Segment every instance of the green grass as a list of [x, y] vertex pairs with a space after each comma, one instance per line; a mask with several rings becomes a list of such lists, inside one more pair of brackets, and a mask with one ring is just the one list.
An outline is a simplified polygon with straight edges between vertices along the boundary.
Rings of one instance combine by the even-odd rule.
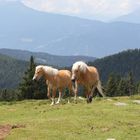
[[[121, 98], [112, 98], [112, 102], [105, 99], [96, 98], [92, 104], [87, 104], [86, 101], [79, 101], [78, 104], [70, 103], [72, 104], [66, 104], [56, 105], [51, 107], [49, 101], [43, 100], [35, 100], [15, 102], [0, 102], [0, 124], [4, 125], [7, 124], [21, 124], [25, 125], [25, 128], [21, 128], [13, 129], [10, 133], [6, 138], [6, 140], [105, 140], [108, 138], [113, 138], [117, 140], [139, 140], [140, 136], [140, 105], [132, 102], [136, 97], [123, 97]], [[113, 104], [117, 102], [124, 102], [128, 104], [127, 106], [116, 106]], [[140, 99], [139, 95], [135, 99]]]

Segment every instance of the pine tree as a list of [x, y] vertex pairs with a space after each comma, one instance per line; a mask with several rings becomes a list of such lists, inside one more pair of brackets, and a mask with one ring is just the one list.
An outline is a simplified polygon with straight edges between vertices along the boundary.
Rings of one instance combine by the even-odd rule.
[[140, 94], [140, 84], [139, 82], [137, 89], [137, 93]]
[[35, 82], [32, 79], [34, 75], [35, 69], [36, 64], [35, 64], [33, 56], [31, 56], [30, 61], [29, 67], [25, 73], [25, 75], [24, 75], [22, 83], [19, 85], [19, 89], [21, 94], [24, 100], [25, 99], [42, 99], [47, 98], [47, 91], [46, 80], [43, 78], [42, 77], [39, 81]]
[[33, 94], [34, 94], [36, 88], [36, 84], [34, 84], [34, 82], [32, 80], [35, 70], [35, 65], [33, 56], [31, 56], [30, 61], [29, 67], [25, 73], [24, 78], [23, 76], [23, 80], [19, 87], [19, 88], [24, 99], [32, 99], [33, 98]]
[[35, 99], [46, 99], [47, 97], [47, 89], [46, 80], [42, 77], [39, 81], [36, 81], [35, 85], [36, 83], [36, 87], [33, 97]]
[[1, 98], [3, 101], [9, 101], [8, 98], [9, 100], [7, 89], [5, 89], [2, 91]]
[[124, 96], [128, 94], [128, 86], [127, 82], [125, 78], [121, 78], [121, 79], [118, 85], [117, 90], [118, 96]]
[[110, 74], [110, 75], [107, 82], [106, 86], [106, 90], [105, 91], [107, 96], [116, 96], [117, 92], [117, 83], [116, 78], [114, 74]]
[[127, 78], [128, 90], [128, 94], [129, 96], [133, 94], [134, 94], [135, 87], [133, 77], [132, 72], [129, 72]]

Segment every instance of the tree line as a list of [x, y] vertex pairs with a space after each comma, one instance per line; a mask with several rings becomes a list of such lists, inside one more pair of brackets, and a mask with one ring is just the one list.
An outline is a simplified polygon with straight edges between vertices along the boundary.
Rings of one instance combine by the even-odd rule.
[[[36, 64], [35, 64], [33, 56], [31, 56], [29, 65], [23, 76], [22, 80], [17, 89], [13, 90], [8, 89], [4, 89], [0, 90], [0, 101], [8, 101], [15, 100], [34, 99], [46, 99], [47, 97], [47, 87], [46, 82], [44, 78], [42, 78], [38, 81], [34, 82], [32, 79], [35, 71]], [[137, 94], [140, 94], [140, 82], [135, 82], [133, 77], [133, 73], [131, 72], [130, 71], [127, 75], [123, 76], [113, 73], [110, 74], [107, 81], [103, 86], [104, 91], [106, 95], [111, 97], [120, 96], [129, 96]], [[81, 96], [85, 96], [83, 90], [84, 90], [82, 86], [79, 90], [79, 95]]]
[[132, 72], [130, 72], [125, 76], [124, 77], [116, 74], [110, 74], [109, 78], [108, 78], [107, 82], [104, 87], [105, 88], [105, 92], [107, 96], [112, 96], [110, 97], [119, 96], [129, 96], [134, 95], [140, 93], [140, 81], [139, 83], [135, 83], [134, 80]]
[[140, 49], [135, 49], [131, 50], [128, 50], [121, 52], [117, 54], [112, 55], [99, 59], [96, 60], [92, 62], [90, 62], [87, 64], [94, 66], [98, 69], [103, 83], [107, 83], [105, 82], [109, 79], [108, 78], [112, 72], [117, 75], [117, 74], [121, 76], [121, 77], [126, 76], [130, 72], [132, 72], [133, 76], [135, 82], [139, 82], [140, 80]]

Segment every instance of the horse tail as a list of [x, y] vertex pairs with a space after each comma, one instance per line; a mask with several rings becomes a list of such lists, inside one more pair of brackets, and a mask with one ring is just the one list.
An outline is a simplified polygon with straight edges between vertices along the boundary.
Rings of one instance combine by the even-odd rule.
[[105, 97], [105, 93], [104, 95], [101, 84], [101, 83], [100, 79], [97, 84], [97, 88], [100, 94], [104, 97]]

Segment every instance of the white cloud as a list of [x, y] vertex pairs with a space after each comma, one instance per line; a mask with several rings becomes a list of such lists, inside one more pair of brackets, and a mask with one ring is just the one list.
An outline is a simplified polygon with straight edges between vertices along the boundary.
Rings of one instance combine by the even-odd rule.
[[[100, 19], [104, 20], [105, 19], [109, 19], [114, 18], [118, 16], [126, 14], [140, 7], [140, 0], [21, 0], [25, 5], [35, 9], [38, 10], [54, 13], [57, 13], [71, 15], [83, 17]], [[13, 1], [11, 0], [6, 0], [9, 1]]]
[[21, 38], [20, 41], [26, 43], [32, 43], [33, 41], [33, 39], [31, 38]]

